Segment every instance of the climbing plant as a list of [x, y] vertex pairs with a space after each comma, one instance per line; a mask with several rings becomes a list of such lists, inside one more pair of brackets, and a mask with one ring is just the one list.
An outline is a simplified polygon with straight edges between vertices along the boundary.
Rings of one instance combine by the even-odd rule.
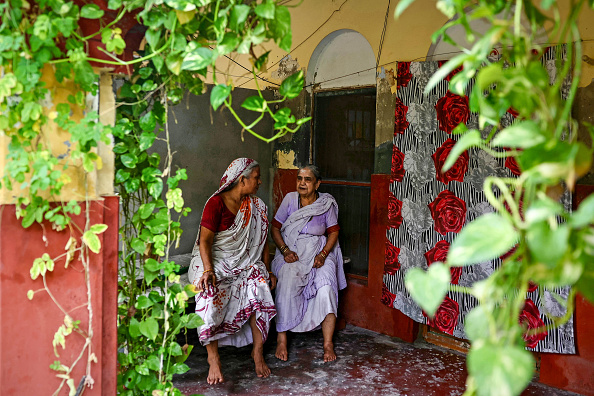
[[[461, 51], [435, 73], [426, 87], [427, 92], [456, 68], [460, 70], [450, 81], [449, 88], [452, 93], [463, 96], [470, 80], [476, 78], [469, 97], [470, 110], [479, 114], [479, 129], [470, 129], [461, 123], [453, 133], [460, 135], [443, 168], [445, 173], [467, 149], [477, 147], [496, 157], [508, 157], [517, 161], [521, 173], [518, 178], [488, 177], [484, 183], [484, 192], [495, 211], [479, 217], [463, 229], [451, 245], [445, 262], [431, 265], [430, 270], [412, 269], [407, 273], [405, 283], [411, 295], [429, 316], [433, 316], [449, 289], [474, 296], [480, 304], [465, 317], [465, 331], [472, 343], [467, 359], [468, 374], [466, 395], [519, 395], [531, 381], [535, 366], [533, 354], [525, 349], [525, 340], [548, 330], [544, 324], [536, 324], [521, 314], [529, 287], [536, 285], [547, 288], [568, 311], [563, 317], [551, 317], [554, 327], [564, 323], [572, 316], [575, 294], [579, 292], [594, 303], [594, 195], [586, 198], [575, 212], [569, 212], [558, 200], [564, 189], [573, 190], [579, 177], [588, 172], [592, 163], [593, 150], [577, 140], [578, 123], [570, 116], [579, 81], [582, 51], [577, 22], [585, 1], [571, 1], [567, 3], [568, 15], [564, 17], [556, 1], [544, 0], [537, 4], [529, 0], [506, 1], [502, 0], [440, 0], [436, 6], [451, 20], [433, 35], [459, 47]], [[450, 284], [450, 267], [470, 266], [506, 255], [501, 267], [485, 280], [475, 283], [471, 289]], [[567, 62], [557, 59], [557, 72], [552, 82], [540, 59], [546, 48], [537, 42], [537, 33], [547, 24], [550, 43], [567, 43]], [[470, 49], [463, 48], [448, 35], [448, 29], [457, 25], [464, 29], [466, 40], [473, 44]], [[473, 30], [471, 22], [482, 17], [491, 27], [483, 34]], [[505, 128], [500, 120], [510, 109], [518, 114], [518, 120]], [[552, 288], [572, 287], [567, 299], [554, 293]], [[399, 15], [414, 1], [400, 0], [395, 15]], [[502, 53], [500, 61], [489, 58], [494, 46]], [[562, 101], [560, 93], [564, 89], [568, 91], [567, 100]], [[584, 125], [592, 136], [594, 129], [591, 125]], [[484, 139], [479, 130], [489, 131]]]
[[[168, 126], [168, 108], [177, 104], [186, 93], [198, 95], [206, 91], [205, 83], [213, 82], [210, 99], [213, 109], [225, 108], [237, 118], [244, 130], [267, 142], [296, 130], [308, 119], [297, 120], [285, 106], [275, 111], [270, 105], [298, 96], [303, 86], [303, 73], [299, 72], [286, 78], [277, 88], [281, 98], [272, 102], [265, 100], [256, 79], [257, 94], [246, 99], [240, 106], [255, 113], [257, 118], [249, 124], [239, 118], [232, 105], [232, 78], [217, 68], [217, 60], [239, 53], [251, 58], [253, 77], [265, 69], [269, 53], [258, 46], [272, 39], [283, 51], [291, 48], [290, 14], [287, 8], [273, 1], [203, 0], [114, 0], [86, 3], [61, 0], [41, 0], [31, 4], [25, 0], [9, 0], [0, 4], [2, 19], [0, 27], [0, 133], [8, 139], [8, 153], [1, 186], [11, 192], [24, 228], [49, 223], [54, 229], [71, 234], [63, 255], [51, 257], [46, 253], [32, 263], [30, 274], [33, 279], [42, 278], [43, 288], [26, 293], [30, 300], [39, 292], [46, 292], [64, 314], [64, 324], [57, 329], [53, 343], [58, 357], [58, 347], [65, 348], [70, 334], [78, 334], [86, 340], [73, 362], [54, 361], [50, 366], [61, 381], [55, 395], [67, 385], [70, 395], [80, 394], [83, 386], [93, 386], [92, 367], [97, 360], [92, 347], [92, 310], [89, 277], [89, 254], [101, 252], [99, 236], [108, 226], [90, 222], [89, 176], [103, 165], [97, 149], [101, 142], [114, 145], [116, 187], [121, 197], [123, 220], [120, 232], [122, 243], [118, 303], [118, 393], [132, 395], [170, 395], [181, 394], [172, 384], [173, 375], [187, 371], [185, 361], [193, 346], [178, 344], [179, 331], [200, 326], [199, 316], [184, 313], [188, 299], [194, 295], [193, 287], [179, 285], [179, 266], [169, 259], [169, 249], [181, 238], [180, 217], [188, 214], [178, 183], [188, 177], [184, 169], [173, 169]], [[63, 258], [66, 267], [78, 257], [85, 271], [88, 316], [86, 329], [46, 284], [46, 277]], [[99, 73], [90, 63], [127, 67], [131, 74], [118, 91], [116, 125], [101, 125], [97, 112], [86, 104], [98, 93]], [[131, 14], [145, 30], [144, 45], [132, 60], [124, 61], [118, 58], [127, 48], [118, 22]], [[84, 193], [64, 203], [65, 189], [78, 178], [83, 179]], [[51, 137], [57, 127], [69, 134], [68, 150], [53, 146]], [[268, 137], [255, 127], [266, 115], [274, 119], [274, 132]], [[92, 58], [88, 52], [92, 40], [101, 40], [102, 59]], [[47, 83], [53, 79], [72, 94], [63, 99]], [[91, 20], [99, 20], [99, 29], [85, 36], [81, 28]], [[165, 143], [167, 155], [163, 158], [150, 150], [155, 142]], [[86, 364], [85, 376], [79, 381], [71, 375], [77, 364]], [[81, 230], [71, 219], [82, 212], [87, 220]]]

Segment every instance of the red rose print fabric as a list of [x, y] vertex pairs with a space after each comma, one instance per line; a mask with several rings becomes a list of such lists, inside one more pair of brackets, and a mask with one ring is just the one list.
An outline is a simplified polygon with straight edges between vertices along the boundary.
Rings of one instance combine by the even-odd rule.
[[[548, 332], [546, 331], [545, 324], [540, 316], [540, 312], [532, 300], [526, 299], [522, 310], [519, 317], [519, 322], [525, 329], [524, 340], [529, 348], [533, 348], [542, 340], [547, 336]], [[528, 334], [529, 330], [540, 329], [534, 334]]]
[[[466, 338], [464, 331], [464, 315], [477, 304], [475, 299], [453, 289], [449, 291], [434, 317], [428, 317], [410, 296], [404, 284], [405, 273], [412, 268], [426, 269], [437, 262], [446, 262], [450, 246], [466, 225], [485, 213], [496, 211], [488, 202], [483, 190], [484, 179], [493, 175], [511, 177], [520, 175], [520, 169], [514, 157], [496, 158], [478, 148], [471, 148], [462, 153], [447, 172], [443, 172], [443, 166], [461, 136], [451, 132], [463, 122], [468, 128], [479, 130], [485, 139], [492, 129], [480, 131], [477, 115], [469, 110], [469, 98], [474, 82], [469, 83], [464, 95], [457, 95], [449, 91], [449, 81], [464, 69], [460, 67], [452, 71], [428, 93], [423, 92], [427, 83], [445, 62], [400, 62], [397, 68], [397, 89], [395, 107], [393, 144], [387, 215], [386, 248], [381, 300], [383, 304], [399, 310], [414, 320], [423, 323], [459, 338]], [[570, 290], [561, 288], [549, 290], [530, 281], [525, 297], [526, 302], [518, 321], [526, 329], [539, 328], [552, 323], [545, 313], [561, 317], [566, 309], [556, 301], [554, 293], [566, 298]], [[567, 324], [557, 329], [524, 336], [527, 348], [538, 352], [575, 353], [572, 319]], [[485, 279], [514, 252], [510, 252], [500, 258], [466, 267], [450, 267], [451, 285], [470, 287], [476, 282]], [[541, 62], [553, 74], [558, 51], [565, 51], [564, 47], [554, 47], [544, 53]], [[522, 117], [511, 106], [501, 120], [502, 128], [510, 126]], [[489, 58], [490, 63], [501, 61], [501, 55], [495, 51]], [[561, 90], [561, 95], [568, 95], [565, 83]], [[562, 203], [570, 206], [570, 198]]]
[[400, 254], [400, 249], [391, 244], [389, 241], [386, 241], [386, 263], [384, 267], [384, 272], [392, 275], [396, 273], [396, 271], [400, 269], [400, 264], [398, 260], [399, 252]]
[[394, 181], [401, 182], [403, 178], [405, 173], [404, 164], [404, 153], [401, 152], [397, 146], [393, 146], [392, 160], [391, 173], [391, 180]]
[[[443, 240], [438, 242], [435, 246], [424, 254], [428, 266], [436, 262], [441, 262], [445, 263], [450, 244], [446, 241]], [[460, 277], [462, 274], [462, 267], [450, 267], [451, 277], [451, 284], [458, 284]]]
[[397, 68], [397, 89], [400, 89], [402, 87], [406, 87], [411, 79], [412, 79], [412, 74], [410, 71], [410, 62], [399, 62]]
[[407, 117], [408, 107], [404, 105], [400, 99], [396, 99], [395, 113], [394, 130], [394, 134], [403, 134], [406, 129], [408, 128], [409, 124]]
[[452, 299], [446, 296], [444, 301], [437, 310], [434, 318], [428, 318], [424, 311], [423, 314], [427, 319], [427, 324], [432, 327], [449, 334], [453, 334], [455, 328], [458, 323], [459, 315], [459, 304]]
[[392, 193], [390, 193], [388, 203], [388, 218], [390, 227], [395, 228], [399, 228], [403, 220], [401, 212], [402, 210], [402, 201], [398, 200]]
[[447, 139], [435, 152], [432, 156], [436, 171], [436, 176], [437, 180], [447, 185], [450, 181], [455, 180], [460, 182], [464, 182], [464, 177], [468, 169], [469, 155], [467, 150], [461, 155], [460, 155], [452, 167], [447, 172], [443, 173], [442, 170], [444, 164], [456, 142], [451, 139]]
[[447, 190], [444, 190], [437, 196], [433, 202], [428, 205], [429, 206], [434, 223], [435, 230], [439, 233], [443, 235], [449, 232], [459, 233], [466, 220], [466, 203], [461, 199], [457, 197], [451, 192]]
[[438, 100], [435, 106], [439, 123], [439, 129], [449, 134], [460, 124], [464, 124], [468, 121], [470, 114], [468, 98], [465, 96], [459, 96], [448, 91], [446, 95]]

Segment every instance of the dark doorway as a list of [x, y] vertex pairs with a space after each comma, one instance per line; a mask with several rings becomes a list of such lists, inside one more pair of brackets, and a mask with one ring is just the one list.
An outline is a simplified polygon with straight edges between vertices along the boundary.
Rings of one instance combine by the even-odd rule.
[[371, 177], [374, 167], [376, 99], [376, 91], [374, 87], [354, 90], [327, 91], [314, 93], [314, 120], [313, 153], [314, 161], [319, 167], [324, 178], [320, 191], [332, 193], [339, 204], [340, 243], [345, 259], [345, 270], [352, 275], [367, 277], [368, 271], [368, 262]]

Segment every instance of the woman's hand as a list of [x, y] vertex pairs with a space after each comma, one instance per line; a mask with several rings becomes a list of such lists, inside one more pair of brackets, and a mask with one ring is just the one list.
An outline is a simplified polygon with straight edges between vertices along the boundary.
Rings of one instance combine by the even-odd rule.
[[216, 281], [216, 275], [215, 275], [213, 270], [209, 270], [211, 271], [205, 271], [202, 275], [198, 282], [198, 287], [200, 288], [204, 291], [208, 289], [208, 285], [210, 284], [214, 286]]
[[319, 268], [323, 266], [326, 258], [320, 253], [319, 254], [315, 256], [314, 261], [313, 268]]
[[277, 284], [277, 278], [273, 273], [269, 273], [270, 287], [271, 290], [274, 290]]
[[299, 259], [296, 253], [290, 250], [286, 250], [283, 254], [286, 263], [292, 263], [298, 261]]

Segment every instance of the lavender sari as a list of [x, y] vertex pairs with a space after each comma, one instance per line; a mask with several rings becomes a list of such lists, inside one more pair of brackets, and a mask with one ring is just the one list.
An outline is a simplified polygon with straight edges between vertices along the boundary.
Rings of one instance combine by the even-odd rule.
[[274, 219], [282, 224], [281, 234], [286, 245], [299, 256], [299, 261], [292, 263], [286, 263], [283, 256], [278, 249], [272, 262], [272, 271], [278, 279], [276, 291], [276, 304], [277, 310], [276, 325], [279, 332], [290, 330], [298, 332], [310, 331], [319, 326], [328, 313], [337, 314], [338, 290], [346, 287], [346, 280], [344, 272], [342, 254], [338, 243], [331, 250], [323, 266], [317, 269], [313, 268], [314, 258], [326, 244], [326, 229], [337, 224], [338, 206], [331, 194], [321, 193], [315, 202], [302, 208], [298, 207], [299, 194], [293, 191], [285, 197]]

